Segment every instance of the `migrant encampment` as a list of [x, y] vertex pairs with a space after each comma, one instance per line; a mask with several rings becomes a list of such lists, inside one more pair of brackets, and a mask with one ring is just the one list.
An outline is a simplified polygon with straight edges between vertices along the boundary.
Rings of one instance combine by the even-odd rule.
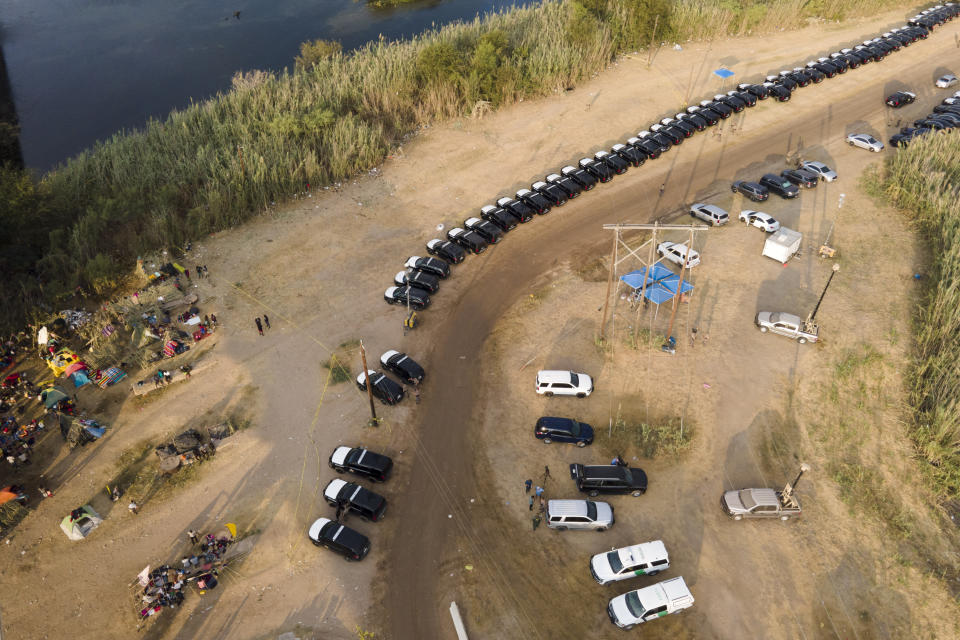
[[102, 523], [102, 518], [87, 504], [73, 510], [72, 512], [60, 522], [60, 526], [69, 539], [76, 541], [85, 539], [90, 533]]

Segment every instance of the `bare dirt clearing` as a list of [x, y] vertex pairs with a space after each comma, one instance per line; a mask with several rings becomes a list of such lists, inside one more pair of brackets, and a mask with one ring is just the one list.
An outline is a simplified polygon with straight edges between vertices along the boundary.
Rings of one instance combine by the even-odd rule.
[[[485, 423], [499, 414], [481, 411], [487, 383], [510, 418], [502, 427], [526, 455], [535, 446], [526, 420], [541, 406], [512, 359], [490, 375], [475, 360], [499, 319], [520, 297], [540, 291], [608, 241], [599, 223], [667, 215], [694, 200], [728, 193], [728, 180], [803, 146], [807, 155], [839, 165], [843, 182], [805, 194], [800, 208], [769, 209], [815, 239], [824, 233], [842, 184], [853, 210], [878, 221], [876, 245], [856, 240], [860, 227], [837, 228], [845, 275], [864, 265], [908, 274], [914, 265], [894, 260], [903, 246], [868, 203], [854, 204], [853, 178], [872, 157], [837, 144], [858, 119], [888, 132], [881, 98], [893, 82], [906, 82], [920, 93], [916, 104], [897, 113], [911, 120], [930, 109], [934, 68], [955, 55], [955, 24], [885, 61], [798, 92], [789, 105], [762, 104], [736, 120], [737, 132], [701, 134], [671, 153], [514, 232], [498, 247], [456, 268], [419, 330], [403, 337], [400, 312], [385, 307], [380, 295], [407, 256], [421, 254], [437, 223], [450, 224], [535, 177], [621, 139], [690, 98], [713, 93], [718, 87], [710, 72], [722, 60], [744, 80], [784, 68], [903, 22], [892, 14], [851, 25], [814, 26], [801, 32], [660, 51], [651, 70], [631, 59], [570, 93], [506, 110], [479, 121], [456, 121], [419, 136], [379, 174], [292, 204], [198, 245], [193, 255], [210, 266], [211, 279], [200, 284], [201, 299], [217, 313], [222, 325], [210, 370], [146, 403], [123, 402], [109, 437], [49, 476], [56, 493], [23, 522], [2, 552], [1, 601], [7, 638], [62, 638], [92, 627], [103, 638], [129, 638], [135, 625], [127, 583], [147, 564], [176, 559], [189, 528], [212, 528], [226, 520], [261, 534], [254, 554], [213, 593], [189, 599], [183, 611], [164, 612], [151, 637], [267, 637], [292, 629], [300, 637], [351, 638], [359, 627], [393, 638], [445, 637], [447, 596], [477, 595], [461, 606], [477, 637], [564, 637], [572, 627], [606, 638], [613, 630], [602, 616], [606, 596], [583, 572], [590, 539], [565, 536], [556, 561], [532, 534], [520, 503], [522, 480], [536, 471], [518, 467], [491, 490], [487, 460], [503, 461], [477, 444]], [[827, 425], [786, 449], [774, 435], [789, 414], [815, 405], [806, 381], [839, 357], [847, 304], [877, 314], [876, 300], [855, 297], [854, 278], [838, 280], [823, 313], [836, 344], [804, 352], [785, 340], [754, 334], [748, 320], [770, 290], [790, 292], [770, 302], [807, 304], [825, 275], [811, 256], [785, 270], [740, 248], [759, 239], [759, 230], [732, 227], [707, 236], [691, 321], [711, 334], [708, 351], [691, 369], [697, 438], [685, 460], [647, 464], [652, 492], [617, 512], [652, 537], [663, 535], [699, 599], [694, 609], [646, 632], [744, 638], [757, 632], [740, 613], [742, 588], [767, 603], [791, 602], [785, 618], [767, 607], [759, 623], [768, 636], [896, 637], [901, 630], [950, 636], [955, 615], [947, 599], [909, 596], [924, 583], [915, 569], [879, 560], [880, 539], [854, 541], [862, 522], [842, 517], [843, 509], [822, 471], [800, 490], [811, 516], [795, 527], [732, 527], [715, 512], [720, 487], [765, 479], [778, 485], [794, 468], [793, 452], [817, 455], [833, 436]], [[61, 515], [103, 489], [121, 452], [209, 413], [223, 415], [238, 409], [255, 423], [180, 492], [139, 514], [113, 513], [89, 540], [69, 544], [56, 527]], [[387, 520], [375, 525], [347, 521], [372, 538], [373, 550], [366, 562], [350, 565], [309, 545], [304, 532], [315, 517], [332, 514], [318, 494], [332, 476], [326, 457], [338, 443], [365, 444], [395, 457], [395, 477], [380, 489], [392, 503]], [[348, 383], [327, 386], [329, 352], [362, 337], [373, 360], [388, 348], [401, 348], [428, 366], [423, 405], [383, 409], [384, 427], [365, 430], [366, 400]], [[601, 361], [592, 341], [603, 284], [593, 283], [566, 302], [563, 342], [544, 332], [516, 354], [544, 345], [540, 356]], [[882, 321], [871, 316], [870, 330], [907, 336], [907, 284], [895, 279]], [[741, 554], [742, 530], [762, 535], [754, 564], [731, 576], [726, 554]], [[853, 606], [893, 594], [887, 575], [911, 585], [889, 610], [864, 617]], [[561, 591], [576, 594], [579, 619], [562, 621], [544, 608]], [[770, 352], [789, 360], [803, 383], [788, 408], [781, 397], [794, 383], [768, 360]], [[795, 560], [771, 574], [766, 567], [807, 532], [813, 537]], [[725, 362], [756, 375], [762, 387], [744, 395]], [[537, 457], [558, 456], [552, 488], [565, 485], [564, 451], [535, 449]], [[840, 530], [819, 564], [804, 564], [832, 528]], [[603, 418], [611, 404], [602, 391], [590, 400], [591, 414]], [[564, 298], [560, 286], [541, 303], [547, 319]], [[261, 339], [251, 320], [266, 311], [274, 325]], [[869, 341], [896, 363], [898, 346]], [[618, 345], [610, 371], [634, 354]], [[640, 354], [629, 375], [638, 376], [647, 359]], [[875, 292], [874, 271], [858, 282]], [[726, 259], [752, 268], [728, 273]], [[900, 401], [894, 377], [887, 403]], [[840, 593], [835, 606], [815, 598]], [[878, 471], [899, 477], [907, 466]], [[689, 520], [659, 517], [680, 510]], [[712, 437], [710, 417], [723, 416]], [[674, 472], [675, 490], [662, 477]], [[656, 186], [668, 184], [659, 202]]]

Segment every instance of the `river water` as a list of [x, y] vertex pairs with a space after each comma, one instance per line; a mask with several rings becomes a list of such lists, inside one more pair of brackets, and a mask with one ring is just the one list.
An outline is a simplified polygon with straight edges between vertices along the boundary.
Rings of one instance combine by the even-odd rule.
[[361, 0], [0, 0], [0, 39], [21, 128], [21, 143], [26, 166], [43, 171], [120, 130], [141, 127], [149, 117], [162, 118], [172, 109], [182, 107], [228, 88], [234, 71], [256, 69], [278, 70], [292, 65], [301, 42], [319, 38], [339, 40], [347, 51], [381, 35], [391, 40], [419, 33], [430, 27], [513, 5], [517, 0], [430, 0], [387, 10], [372, 8]]

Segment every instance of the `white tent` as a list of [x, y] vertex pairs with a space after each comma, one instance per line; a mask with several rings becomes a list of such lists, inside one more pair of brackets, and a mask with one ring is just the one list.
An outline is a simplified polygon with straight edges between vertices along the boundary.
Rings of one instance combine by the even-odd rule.
[[769, 235], [764, 244], [762, 254], [784, 264], [799, 250], [803, 237], [801, 233], [785, 227], [781, 227], [778, 231]]

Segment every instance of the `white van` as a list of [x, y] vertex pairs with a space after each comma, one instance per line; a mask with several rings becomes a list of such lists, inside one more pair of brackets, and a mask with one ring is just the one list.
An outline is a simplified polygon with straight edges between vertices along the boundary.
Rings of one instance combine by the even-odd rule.
[[669, 568], [669, 557], [663, 542], [658, 540], [634, 545], [594, 555], [590, 563], [590, 572], [594, 579], [601, 585], [643, 575], [653, 576]]
[[690, 250], [689, 258], [687, 258], [688, 248], [685, 243], [683, 244], [666, 241], [659, 244], [657, 248], [657, 253], [665, 259], [676, 264], [681, 267], [692, 268], [700, 264], [700, 257], [698, 252], [694, 250]]
[[608, 605], [608, 615], [614, 624], [623, 629], [630, 629], [638, 624], [656, 619], [688, 608], [694, 604], [694, 599], [681, 576], [645, 588], [629, 592], [611, 599]]
[[547, 526], [561, 531], [571, 529], [604, 531], [612, 527], [615, 521], [613, 507], [607, 503], [584, 500], [549, 500], [547, 507]]

